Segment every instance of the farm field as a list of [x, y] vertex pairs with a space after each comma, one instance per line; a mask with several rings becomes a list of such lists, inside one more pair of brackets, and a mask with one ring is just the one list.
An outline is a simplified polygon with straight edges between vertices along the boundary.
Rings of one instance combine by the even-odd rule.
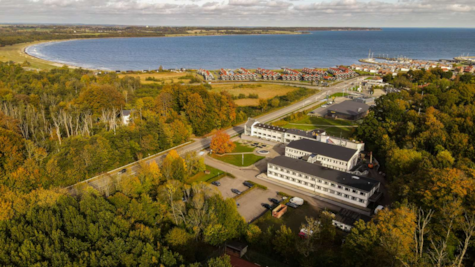
[[[212, 85], [212, 90], [217, 92], [226, 91], [234, 96], [238, 96], [243, 93], [246, 97], [250, 94], [257, 94], [259, 98], [264, 99], [268, 99], [272, 98], [276, 96], [281, 96], [293, 91], [297, 90], [297, 88], [290, 86], [275, 84], [244, 84], [231, 83], [227, 84], [218, 84]], [[236, 99], [235, 102], [238, 106], [258, 106], [259, 99], [245, 98], [243, 99]]]
[[[161, 73], [150, 73], [128, 74], [120, 74], [119, 77], [122, 78], [126, 76], [137, 77], [141, 78], [140, 79], [141, 83], [145, 84], [154, 83], [160, 83], [163, 81], [168, 84], [173, 83], [189, 83], [191, 79], [185, 79], [181, 78], [184, 77], [192, 74], [188, 72], [163, 72]], [[145, 80], [149, 77], [155, 79], [156, 79], [156, 81], [152, 80]]]

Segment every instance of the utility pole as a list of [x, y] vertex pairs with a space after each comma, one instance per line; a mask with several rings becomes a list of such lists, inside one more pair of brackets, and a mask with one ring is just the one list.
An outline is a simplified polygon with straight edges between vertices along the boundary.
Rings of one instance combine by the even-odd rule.
[[242, 167], [244, 164], [244, 154], [242, 154]]

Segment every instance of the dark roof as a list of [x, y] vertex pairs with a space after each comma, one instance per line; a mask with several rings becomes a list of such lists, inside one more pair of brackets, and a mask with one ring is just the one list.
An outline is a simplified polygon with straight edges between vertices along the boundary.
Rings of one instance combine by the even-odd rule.
[[235, 250], [241, 251], [242, 250], [246, 248], [247, 246], [246, 244], [236, 241], [228, 241], [226, 244], [226, 246]]
[[127, 116], [131, 114], [131, 110], [122, 110], [122, 114], [123, 116]]
[[[361, 177], [348, 173], [326, 168], [317, 164], [313, 164], [299, 159], [295, 159], [283, 156], [279, 156], [271, 160], [269, 163], [279, 166], [297, 171], [322, 178], [323, 179], [330, 181], [367, 192], [371, 191], [371, 190], [380, 183], [377, 180]], [[357, 177], [358, 179], [353, 178]]]
[[258, 123], [257, 125], [256, 123], [256, 127], [267, 129], [278, 131], [280, 132], [284, 132], [288, 131], [287, 129], [276, 126], [269, 125], [260, 123]]
[[341, 103], [333, 105], [328, 108], [328, 112], [332, 112], [333, 111], [337, 113], [351, 115], [358, 115], [367, 112], [369, 108], [369, 106], [365, 104], [350, 100], [348, 100]]
[[287, 129], [287, 133], [301, 136], [310, 138], [314, 138], [314, 137], [312, 133], [313, 132], [308, 132], [303, 130], [293, 129]]
[[366, 222], [370, 221], [371, 217], [349, 210], [345, 209], [341, 209], [335, 217], [334, 221], [340, 222], [344, 224], [352, 226], [356, 222], [361, 219], [362, 220]]
[[323, 143], [325, 142], [316, 141], [305, 139], [300, 139], [302, 140], [293, 141], [288, 144], [287, 147], [309, 152], [313, 154], [317, 154], [336, 159], [341, 160], [348, 161], [356, 154], [357, 150], [333, 144]]

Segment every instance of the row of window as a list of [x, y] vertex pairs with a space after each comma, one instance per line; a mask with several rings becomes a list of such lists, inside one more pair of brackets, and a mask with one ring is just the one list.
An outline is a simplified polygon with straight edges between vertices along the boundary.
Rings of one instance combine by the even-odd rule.
[[270, 138], [279, 139], [281, 138], [277, 136], [273, 136], [269, 134], [270, 135], [259, 133], [261, 132], [257, 132], [257, 135]]
[[322, 156], [318, 156], [317, 159], [318, 160], [326, 162], [334, 163], [339, 165], [348, 166], [348, 163], [346, 162], [336, 160], [329, 158], [324, 157]]
[[[325, 187], [317, 186], [311, 183], [306, 182], [301, 180], [290, 177], [284, 175], [269, 171], [269, 174], [274, 175], [281, 178], [307, 186], [328, 193], [336, 195], [342, 197], [344, 197], [353, 201], [356, 201], [361, 203], [365, 203], [365, 200], [336, 191]], [[325, 184], [329, 184], [326, 181]]]
[[[362, 196], [366, 196], [366, 193], [350, 188], [335, 184], [335, 183], [328, 182], [324, 180], [314, 178], [304, 174], [295, 172], [296, 171], [291, 171], [288, 169], [284, 169], [277, 166], [269, 165], [270, 170], [271, 169], [279, 170], [282, 172], [288, 173], [300, 177], [313, 181], [317, 181], [319, 183], [326, 185], [330, 185], [331, 187], [335, 187], [339, 189], [354, 193], [354, 194], [358, 194]], [[279, 174], [275, 173], [273, 173], [277, 175]], [[269, 173], [273, 174], [272, 172]]]

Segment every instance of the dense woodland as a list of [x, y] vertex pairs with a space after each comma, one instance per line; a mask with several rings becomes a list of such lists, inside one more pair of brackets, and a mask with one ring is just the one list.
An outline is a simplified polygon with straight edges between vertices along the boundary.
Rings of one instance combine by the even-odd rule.
[[[48, 72], [32, 72], [23, 70], [18, 64], [0, 64], [0, 248], [0, 266], [229, 266], [229, 258], [220, 257], [224, 242], [235, 238], [250, 244], [250, 249], [285, 266], [468, 266], [474, 262], [475, 210], [474, 146], [475, 78], [465, 75], [449, 81], [439, 70], [407, 72], [395, 78], [385, 77], [390, 82], [409, 89], [381, 97], [353, 135], [366, 143], [366, 149], [373, 152], [387, 175], [389, 196], [395, 203], [383, 210], [369, 223], [358, 222], [348, 235], [331, 226], [332, 214], [326, 211], [308, 216], [302, 227], [314, 233], [306, 239], [301, 239], [287, 226], [263, 229], [254, 224], [247, 224], [238, 213], [234, 199], [224, 200], [215, 188], [203, 183], [187, 184], [188, 178], [204, 169], [203, 161], [194, 154], [180, 156], [174, 151], [170, 152], [161, 166], [142, 164], [140, 173], [119, 182], [116, 192], [107, 197], [100, 195], [92, 188], [84, 187], [77, 196], [71, 196], [59, 188], [111, 168], [187, 141], [193, 135], [203, 135], [246, 119], [249, 115], [285, 105], [309, 93], [302, 89], [277, 98], [260, 101], [259, 107], [237, 107], [228, 93], [213, 93], [205, 86], [194, 86], [151, 84], [144, 85], [136, 78], [127, 77], [120, 79], [114, 74], [95, 75], [85, 70], [56, 69]], [[133, 110], [130, 125], [120, 124], [120, 110]]]

